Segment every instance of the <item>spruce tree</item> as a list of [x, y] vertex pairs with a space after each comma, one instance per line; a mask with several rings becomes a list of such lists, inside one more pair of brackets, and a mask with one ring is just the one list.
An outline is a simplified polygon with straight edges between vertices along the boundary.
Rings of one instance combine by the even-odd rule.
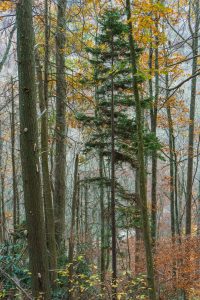
[[[115, 178], [115, 168], [120, 163], [128, 163], [133, 170], [138, 169], [138, 145], [139, 147], [135, 114], [135, 94], [132, 88], [132, 74], [131, 55], [128, 36], [129, 29], [128, 25], [124, 22], [124, 15], [117, 9], [111, 9], [106, 11], [99, 21], [100, 25], [100, 32], [96, 39], [96, 47], [91, 47], [86, 49], [89, 55], [89, 60], [93, 70], [93, 80], [86, 80], [85, 83], [88, 88], [95, 87], [94, 90], [96, 107], [94, 116], [92, 117], [82, 113], [77, 114], [77, 118], [87, 126], [94, 129], [90, 139], [85, 145], [87, 151], [96, 150], [99, 154], [99, 159], [105, 158], [110, 162], [111, 174], [109, 183], [111, 187], [111, 220], [112, 252], [113, 292], [113, 299], [116, 299], [116, 285], [115, 285], [117, 274], [116, 269], [117, 265], [116, 240], [116, 218], [122, 217], [125, 219], [120, 221], [120, 228], [129, 226], [136, 227], [141, 226], [141, 212], [138, 211], [138, 205], [137, 196], [126, 191]], [[160, 145], [156, 137], [145, 128], [143, 128], [144, 146], [144, 156], [150, 155], [153, 149], [159, 149]], [[140, 99], [142, 110], [150, 107], [149, 103], [151, 99]], [[128, 200], [127, 210], [123, 210], [120, 205], [118, 198]], [[137, 72], [135, 79], [138, 85], [143, 83], [145, 78]], [[135, 45], [136, 60], [138, 60], [143, 50]], [[127, 217], [127, 211], [132, 212], [132, 220], [126, 225], [124, 221]], [[108, 184], [107, 178], [101, 175], [99, 179], [101, 190], [103, 183]], [[103, 257], [105, 246], [105, 239], [103, 235], [100, 240], [102, 244], [101, 251]], [[106, 226], [103, 217], [104, 212], [101, 211], [101, 225]], [[106, 210], [100, 198], [101, 209]], [[105, 232], [105, 228], [101, 228], [102, 236]], [[102, 265], [105, 260], [101, 260]]]
[[[132, 166], [136, 166], [134, 151], [134, 139], [135, 125], [134, 121], [129, 115], [129, 111], [134, 105], [132, 99], [133, 95], [130, 91], [131, 83], [129, 52], [127, 52], [128, 44], [127, 32], [128, 28], [123, 22], [123, 16], [116, 8], [111, 10], [107, 10], [100, 20], [101, 31], [97, 39], [95, 48], [87, 48], [90, 58], [90, 62], [93, 67], [94, 73], [93, 80], [86, 83], [95, 86], [95, 93], [96, 107], [95, 116], [92, 118], [82, 114], [78, 115], [79, 120], [82, 120], [85, 124], [92, 125], [95, 129], [90, 141], [86, 145], [87, 150], [95, 149], [99, 152], [100, 168], [100, 172], [101, 210], [101, 272], [105, 271], [104, 260], [105, 240], [104, 236], [105, 232], [104, 207], [102, 192], [103, 192], [102, 181], [103, 177], [102, 172], [102, 157], [106, 157], [110, 159], [111, 175], [110, 179], [111, 193], [111, 225], [112, 247], [112, 283], [113, 289], [111, 298], [116, 299], [117, 258], [116, 243], [116, 188], [117, 184], [115, 176], [115, 166], [118, 161], [130, 162]], [[102, 282], [105, 275], [101, 274]], [[141, 51], [138, 48], [138, 53]]]

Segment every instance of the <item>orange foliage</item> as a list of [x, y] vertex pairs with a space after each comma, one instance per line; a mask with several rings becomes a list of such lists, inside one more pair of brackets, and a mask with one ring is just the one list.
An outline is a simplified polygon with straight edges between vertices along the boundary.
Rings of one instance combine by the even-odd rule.
[[[157, 281], [159, 284], [160, 300], [166, 300], [173, 299], [178, 291], [186, 290], [193, 296], [200, 297], [200, 274], [199, 270], [200, 262], [200, 251], [199, 247], [200, 239], [196, 236], [189, 238], [183, 237], [172, 240], [172, 238], [164, 238], [159, 239], [156, 245], [155, 250], [154, 262]], [[131, 237], [127, 241], [120, 242], [120, 251], [127, 254], [128, 248], [130, 253], [130, 262], [128, 263], [131, 269], [131, 273], [134, 277], [145, 272], [145, 258], [143, 241], [141, 240], [137, 241], [137, 245], [135, 238]], [[121, 271], [124, 266], [124, 261], [121, 266]]]
[[196, 294], [196, 295], [200, 296], [200, 275], [199, 271], [200, 259], [200, 254], [199, 245], [200, 239], [197, 237], [190, 238], [181, 238], [181, 241], [177, 238], [173, 243], [172, 239], [164, 239], [159, 241], [156, 248], [155, 264], [157, 276], [160, 284], [160, 289], [163, 290], [163, 294], [162, 299], [168, 299], [165, 295], [173, 294], [177, 289], [182, 290], [187, 290], [194, 295], [194, 289]]

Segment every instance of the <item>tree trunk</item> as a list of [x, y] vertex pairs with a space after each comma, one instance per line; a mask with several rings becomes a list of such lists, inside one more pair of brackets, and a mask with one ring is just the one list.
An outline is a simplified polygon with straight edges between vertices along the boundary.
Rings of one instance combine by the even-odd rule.
[[103, 157], [102, 152], [100, 149], [99, 158], [99, 167], [100, 185], [100, 209], [101, 227], [101, 266], [101, 279], [102, 287], [103, 289], [105, 278], [105, 219], [104, 212], [105, 214], [104, 207], [104, 191], [103, 172]]
[[65, 57], [64, 52], [66, 41], [65, 33], [66, 29], [66, 18], [65, 13], [67, 0], [58, 0], [57, 26], [56, 41], [56, 125], [55, 132], [56, 142], [55, 165], [55, 179], [54, 194], [55, 216], [55, 223], [56, 239], [59, 252], [64, 245], [65, 233], [65, 217], [66, 187], [65, 183], [66, 177], [66, 115], [66, 91], [65, 68]]
[[169, 128], [169, 139], [170, 157], [169, 161], [170, 165], [170, 205], [171, 223], [171, 233], [173, 239], [175, 236], [175, 197], [174, 193], [175, 189], [174, 184], [174, 164], [173, 145], [173, 127], [171, 115], [171, 111], [170, 107], [167, 107], [168, 124]]
[[[152, 239], [153, 243], [154, 243], [156, 239], [157, 223], [157, 151], [156, 149], [152, 151], [152, 173], [151, 194], [152, 201], [151, 214], [151, 229]], [[159, 88], [159, 74], [158, 49], [159, 41], [157, 35], [156, 37], [155, 60], [155, 95], [152, 109], [151, 110], [151, 132], [156, 135], [157, 129], [157, 108], [158, 104]], [[156, 19], [156, 27], [158, 30], [158, 22]], [[153, 96], [153, 92], [151, 92], [150, 95], [151, 99]]]
[[[187, 181], [186, 204], [186, 235], [191, 235], [192, 215], [192, 197], [193, 175], [193, 171], [194, 141], [194, 127], [195, 113], [196, 91], [197, 78], [195, 75], [192, 79], [191, 84], [191, 89], [190, 112], [189, 134], [188, 151], [188, 158]], [[192, 75], [196, 74], [197, 68], [198, 44], [198, 39], [199, 39], [198, 35], [200, 22], [199, 7], [199, 0], [195, 0], [195, 28], [194, 32], [191, 32], [193, 38], [192, 45], [192, 53], [193, 57], [192, 66]]]
[[3, 171], [1, 171], [1, 202], [2, 218], [2, 231], [3, 229], [2, 233], [3, 241], [6, 241], [7, 238], [6, 233], [7, 229], [6, 231], [6, 224], [7, 226], [6, 222], [5, 207], [5, 178], [7, 167], [8, 154], [6, 152], [6, 155], [4, 167], [4, 169], [2, 165]]
[[76, 248], [78, 252], [78, 246], [80, 241], [79, 237], [80, 233], [80, 214], [81, 210], [80, 203], [80, 189], [79, 178], [79, 174], [77, 174], [76, 185], [77, 192], [76, 193]]
[[47, 254], [45, 232], [43, 207], [39, 167], [38, 148], [38, 130], [37, 123], [36, 100], [35, 77], [34, 48], [34, 34], [32, 20], [32, 0], [20, 0], [17, 4], [16, 16], [17, 24], [17, 47], [18, 63], [19, 85], [19, 97], [20, 119], [20, 142], [23, 184], [24, 190], [24, 197], [28, 235], [30, 269], [32, 276], [32, 288], [34, 298], [40, 298], [42, 293], [44, 299], [50, 299], [50, 291]]
[[136, 110], [136, 124], [137, 128], [138, 156], [139, 170], [140, 192], [140, 201], [141, 211], [143, 226], [144, 242], [146, 254], [147, 272], [147, 277], [149, 292], [149, 300], [156, 300], [156, 293], [154, 273], [153, 263], [152, 248], [150, 233], [150, 229], [148, 217], [147, 199], [146, 188], [146, 174], [144, 156], [144, 142], [143, 133], [142, 114], [141, 105], [138, 86], [137, 81], [135, 80], [137, 72], [137, 66], [135, 48], [133, 37], [133, 33], [131, 19], [131, 11], [130, 0], [126, 0], [126, 4], [127, 16], [129, 28], [129, 34], [130, 54], [132, 70], [132, 86], [135, 100]]
[[[189, 117], [190, 119], [188, 137], [188, 156], [187, 163], [188, 161], [187, 170], [187, 176], [186, 199], [186, 218], [185, 231], [186, 235], [191, 236], [192, 230], [192, 202], [193, 180], [193, 172], [194, 150], [194, 143], [195, 115], [196, 96], [197, 82], [197, 78], [198, 77], [194, 76], [191, 81], [191, 86], [190, 109], [190, 113]], [[199, 38], [198, 36], [199, 32], [200, 18], [199, 9], [200, 7], [199, 0], [195, 0], [193, 4], [194, 9], [195, 21], [195, 26], [194, 33], [190, 27], [190, 31], [192, 36], [192, 54], [193, 58], [192, 63], [192, 75], [195, 75], [198, 67], [198, 52]], [[184, 292], [184, 300], [188, 300], [190, 296], [186, 289]], [[190, 251], [189, 254], [186, 248], [188, 260], [187, 264], [189, 269], [190, 261]], [[192, 18], [191, 13], [189, 18]], [[191, 9], [191, 2], [190, 5], [190, 11]]]
[[[144, 249], [142, 237], [142, 229], [141, 227], [137, 227], [135, 230], [135, 274], [136, 276], [142, 272], [141, 269], [142, 264], [143, 266], [143, 258], [144, 260], [143, 251]], [[135, 175], [135, 192], [138, 197], [138, 201], [136, 202], [136, 206], [139, 211], [140, 209], [140, 204], [139, 206], [140, 200], [140, 189], [139, 174], [139, 170], [136, 170]]]
[[[171, 231], [172, 239], [174, 239], [175, 235], [175, 198], [174, 175], [174, 162], [173, 143], [173, 124], [171, 115], [171, 111], [170, 104], [169, 105], [167, 108], [168, 125], [169, 131], [169, 145], [170, 155], [169, 159], [170, 169], [170, 206], [171, 226]], [[166, 83], [166, 91], [167, 89], [166, 96], [166, 100], [168, 100], [168, 93], [169, 83], [168, 85], [169, 79], [168, 75], [167, 73], [165, 77]]]
[[3, 145], [2, 134], [2, 130], [1, 119], [0, 122], [0, 185], [1, 189], [0, 196], [0, 206], [1, 228], [0, 234], [1, 242], [4, 242], [5, 240], [5, 216], [4, 199], [4, 180], [3, 163], [2, 159], [3, 155]]
[[88, 241], [88, 235], [89, 231], [88, 224], [88, 185], [85, 181], [84, 188], [84, 203], [85, 201], [84, 205], [85, 211], [84, 215], [85, 233], [85, 242], [87, 245]]
[[[48, 155], [48, 81], [48, 76], [44, 75], [44, 84], [43, 86], [42, 66], [41, 66], [38, 54], [36, 54], [36, 65], [38, 84], [38, 91], [39, 101], [41, 116], [41, 154], [42, 172], [43, 194], [45, 213], [45, 221], [46, 233], [47, 247], [49, 255], [50, 278], [53, 285], [57, 276], [55, 271], [57, 267], [57, 256], [55, 234], [54, 211], [53, 206], [53, 202], [51, 190], [51, 184], [49, 172]], [[49, 62], [45, 60], [45, 74], [46, 72], [46, 64]]]
[[16, 163], [15, 158], [16, 160], [15, 153], [15, 116], [14, 97], [14, 86], [13, 77], [11, 80], [11, 101], [12, 109], [10, 117], [11, 129], [11, 152], [12, 170], [12, 174], [13, 194], [13, 225], [14, 231], [15, 233], [18, 219], [18, 209], [19, 199], [17, 185]]
[[[111, 93], [111, 219], [112, 239], [112, 300], [116, 300], [117, 298], [117, 287], [116, 283], [117, 279], [117, 260], [116, 239], [116, 220], [115, 213], [116, 215], [115, 208], [115, 127], [114, 116], [115, 112], [114, 97], [114, 85], [113, 74], [111, 77], [111, 84], [112, 88]], [[113, 47], [113, 36], [111, 37], [112, 41], [112, 49]], [[112, 56], [112, 71], [113, 69], [113, 58]], [[112, 54], [114, 52], [113, 48], [112, 50]]]
[[75, 238], [75, 232], [76, 220], [77, 216], [76, 215], [77, 205], [78, 187], [77, 188], [78, 182], [78, 167], [79, 157], [77, 153], [75, 161], [74, 176], [74, 184], [72, 202], [72, 209], [71, 216], [72, 214], [71, 223], [70, 233], [69, 244], [69, 253], [68, 257], [69, 265], [69, 270], [68, 283], [69, 281], [68, 288], [68, 292], [69, 296], [68, 299], [71, 300], [72, 300], [73, 296], [73, 294], [71, 291], [71, 282], [73, 278], [73, 258], [74, 254]]

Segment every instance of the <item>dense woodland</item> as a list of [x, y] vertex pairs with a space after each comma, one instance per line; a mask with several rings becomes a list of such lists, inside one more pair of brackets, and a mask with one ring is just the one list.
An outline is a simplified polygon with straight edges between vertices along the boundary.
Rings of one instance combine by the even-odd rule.
[[200, 76], [200, 0], [0, 0], [0, 231], [0, 299], [89, 300], [196, 300], [200, 299], [200, 105]]

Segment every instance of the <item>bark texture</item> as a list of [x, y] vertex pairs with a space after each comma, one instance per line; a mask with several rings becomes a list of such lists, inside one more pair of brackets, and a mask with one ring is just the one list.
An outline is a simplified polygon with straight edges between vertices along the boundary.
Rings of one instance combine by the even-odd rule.
[[32, 274], [32, 286], [33, 296], [37, 298], [43, 295], [44, 299], [50, 299], [50, 290], [48, 268], [47, 254], [45, 234], [44, 217], [39, 167], [38, 150], [38, 131], [37, 124], [36, 101], [35, 76], [34, 49], [34, 36], [32, 20], [32, 0], [20, 0], [17, 4], [16, 19], [17, 17], [17, 48], [18, 62], [19, 84], [19, 97], [20, 119], [20, 142], [23, 183], [24, 187], [24, 197], [28, 235], [29, 256], [30, 264], [30, 270]]
[[15, 115], [14, 96], [14, 83], [12, 78], [11, 81], [11, 99], [12, 111], [10, 116], [11, 130], [11, 152], [12, 170], [12, 174], [13, 194], [13, 222], [14, 232], [16, 231], [16, 227], [18, 223], [19, 219], [19, 199], [17, 185], [16, 163], [15, 158], [16, 160], [15, 151]]
[[[189, 137], [188, 146], [188, 159], [187, 180], [186, 203], [186, 235], [190, 235], [191, 233], [192, 211], [192, 198], [193, 176], [193, 163], [194, 157], [193, 159], [194, 153], [194, 128], [195, 114], [196, 94], [197, 82], [197, 78], [195, 75], [192, 79], [191, 84], [191, 90], [190, 111], [190, 115], [189, 134], [188, 139]], [[192, 74], [193, 76], [197, 72], [198, 64], [197, 65], [199, 39], [198, 35], [199, 31], [200, 19], [199, 9], [200, 7], [199, 0], [195, 0], [194, 7], [195, 5], [195, 26], [194, 33], [190, 27], [190, 29], [192, 36], [192, 53], [193, 57], [192, 66]]]
[[144, 144], [143, 131], [142, 112], [139, 92], [138, 85], [136, 78], [137, 70], [137, 64], [136, 57], [135, 46], [133, 38], [133, 33], [131, 19], [131, 11], [130, 0], [126, 0], [126, 6], [127, 16], [129, 27], [129, 38], [132, 72], [132, 86], [135, 99], [136, 111], [137, 140], [138, 144], [138, 158], [139, 168], [140, 204], [143, 226], [144, 242], [146, 254], [147, 272], [147, 278], [149, 290], [149, 300], [156, 300], [157, 298], [156, 293], [154, 272], [152, 250], [152, 246], [150, 232], [150, 228], [149, 224], [147, 203], [146, 182], [146, 174], [144, 156]]
[[36, 54], [37, 75], [38, 83], [38, 91], [40, 108], [41, 116], [41, 154], [42, 172], [43, 194], [45, 213], [45, 223], [46, 231], [47, 247], [49, 254], [49, 267], [51, 271], [50, 276], [52, 284], [53, 284], [56, 278], [56, 272], [54, 271], [57, 267], [57, 256], [55, 234], [54, 211], [53, 206], [53, 202], [51, 190], [51, 184], [49, 172], [48, 153], [48, 96], [47, 92], [47, 98], [44, 98], [44, 89], [42, 71], [42, 67], [40, 63], [39, 56]]
[[66, 18], [65, 14], [66, 8], [66, 0], [59, 0], [57, 6], [58, 4], [57, 22], [56, 45], [56, 128], [55, 132], [56, 140], [55, 167], [55, 179], [54, 194], [55, 216], [55, 224], [56, 238], [58, 249], [61, 250], [64, 241], [65, 231], [65, 217], [66, 187], [65, 183], [66, 169], [66, 91], [65, 68], [65, 59], [64, 50], [66, 42], [65, 32], [66, 30]]

